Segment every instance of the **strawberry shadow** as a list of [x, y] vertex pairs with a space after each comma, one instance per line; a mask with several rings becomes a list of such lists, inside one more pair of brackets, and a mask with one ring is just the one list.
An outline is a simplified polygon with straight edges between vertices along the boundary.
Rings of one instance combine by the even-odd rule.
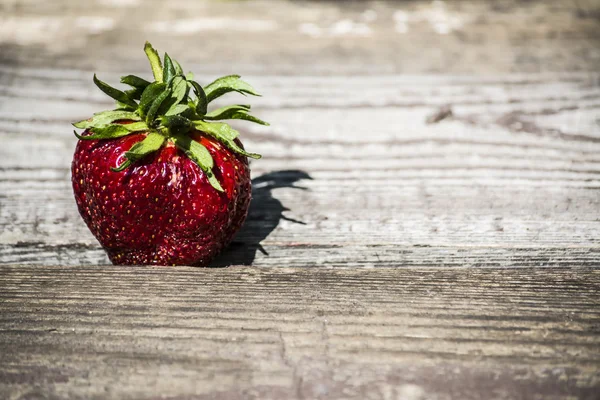
[[262, 247], [261, 243], [278, 225], [280, 221], [284, 220], [299, 224], [306, 223], [287, 217], [283, 213], [288, 210], [278, 199], [273, 196], [273, 189], [290, 188], [301, 190], [308, 190], [304, 187], [295, 185], [299, 180], [312, 179], [308, 173], [300, 170], [283, 170], [264, 174], [252, 180], [252, 199], [246, 221], [232, 242], [209, 266], [214, 267], [224, 267], [232, 265], [252, 265], [259, 251], [266, 256], [270, 254]]

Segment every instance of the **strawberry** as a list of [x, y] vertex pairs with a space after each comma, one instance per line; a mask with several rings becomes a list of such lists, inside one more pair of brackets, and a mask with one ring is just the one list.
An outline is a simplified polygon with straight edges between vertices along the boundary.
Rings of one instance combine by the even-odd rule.
[[233, 238], [244, 222], [247, 214], [251, 196], [250, 172], [247, 157], [260, 158], [258, 154], [246, 153], [235, 129], [217, 120], [240, 119], [268, 125], [263, 121], [249, 114], [250, 105], [232, 105], [208, 112], [207, 106], [213, 100], [229, 92], [258, 95], [252, 87], [235, 75], [222, 77], [202, 88], [190, 74], [184, 75], [181, 66], [165, 54], [163, 63], [151, 44], [146, 43], [145, 48], [154, 76], [153, 83], [132, 75], [122, 77], [120, 82], [132, 87], [127, 92], [116, 89], [94, 77], [94, 83], [105, 93], [117, 101], [117, 109], [98, 113], [89, 119], [72, 124], [77, 128], [84, 129], [82, 134], [75, 133], [78, 139], [72, 164], [72, 183], [78, 209], [88, 227], [101, 244], [114, 264], [207, 265]]

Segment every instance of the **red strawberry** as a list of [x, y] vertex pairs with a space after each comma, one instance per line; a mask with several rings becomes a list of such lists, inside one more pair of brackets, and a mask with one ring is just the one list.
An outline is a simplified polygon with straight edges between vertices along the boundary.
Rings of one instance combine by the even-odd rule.
[[79, 212], [114, 264], [207, 265], [233, 238], [246, 219], [251, 193], [250, 174], [247, 157], [260, 158], [257, 154], [247, 153], [238, 138], [238, 132], [226, 124], [212, 121], [227, 119], [243, 119], [267, 125], [248, 113], [250, 105], [235, 105], [208, 112], [207, 105], [216, 98], [233, 91], [245, 94], [258, 95], [251, 86], [235, 75], [220, 78], [203, 88], [190, 75], [184, 76], [178, 63], [165, 54], [163, 66], [157, 53], [148, 42], [145, 47], [156, 81], [149, 82], [132, 75], [122, 77], [121, 81], [133, 89], [123, 92], [93, 78], [99, 88], [117, 101], [117, 109], [96, 114], [91, 119], [78, 122], [74, 126], [85, 130], [79, 139], [72, 164], [72, 183]]

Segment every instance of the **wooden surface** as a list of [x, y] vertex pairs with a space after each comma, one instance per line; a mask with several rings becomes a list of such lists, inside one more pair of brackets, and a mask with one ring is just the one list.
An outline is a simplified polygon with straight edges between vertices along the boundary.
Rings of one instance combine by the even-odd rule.
[[20, 265], [0, 268], [0, 351], [3, 355], [0, 376], [0, 398], [233, 399], [493, 399], [597, 399], [600, 380], [597, 367], [600, 362], [600, 270], [593, 268], [557, 269], [417, 269], [389, 268], [363, 269], [250, 268], [204, 269], [184, 268], [48, 267]]
[[289, 75], [314, 74], [475, 74], [593, 72], [597, 73], [600, 61], [598, 52], [600, 3], [596, 0], [408, 1], [309, 1], [271, 0], [248, 1], [128, 0], [89, 0], [84, 3], [76, 0], [0, 0], [2, 24], [0, 28], [0, 60], [11, 65], [126, 72], [137, 68], [147, 72], [146, 62], [140, 55], [140, 44], [149, 39], [158, 48], [177, 56], [184, 66], [198, 72], [256, 74], [273, 73]]
[[[475, 399], [596, 399], [600, 388], [599, 327], [600, 185], [600, 4], [596, 1], [452, 1], [360, 2], [124, 0], [67, 1], [0, 0], [0, 367], [0, 399], [69, 398], [222, 399], [238, 398]], [[70, 123], [113, 106], [91, 81], [93, 72], [112, 84], [129, 72], [151, 77], [141, 47], [147, 38], [161, 51], [167, 50], [205, 84], [217, 76], [238, 71], [265, 96], [252, 100], [257, 115], [273, 124], [268, 128], [238, 123], [245, 146], [265, 156], [252, 164], [253, 200], [247, 223], [231, 246], [213, 263], [214, 269], [114, 268], [79, 217], [71, 193], [69, 169], [75, 142]]]

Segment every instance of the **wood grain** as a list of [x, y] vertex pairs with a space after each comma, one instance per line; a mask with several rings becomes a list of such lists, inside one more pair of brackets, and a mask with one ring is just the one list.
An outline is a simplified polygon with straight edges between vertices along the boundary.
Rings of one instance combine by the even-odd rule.
[[130, 70], [147, 66], [142, 58], [136, 57], [146, 39], [162, 49], [167, 49], [190, 69], [215, 73], [324, 74], [398, 74], [417, 73], [440, 74], [494, 74], [581, 71], [597, 72], [600, 65], [597, 49], [600, 42], [600, 5], [596, 0], [494, 1], [331, 1], [307, 2], [262, 0], [242, 3], [234, 1], [138, 0], [91, 0], [85, 3], [67, 0], [44, 2], [25, 0], [0, 0], [0, 60], [4, 63], [39, 67], [48, 65], [79, 70]]
[[0, 267], [0, 397], [7, 399], [27, 398], [214, 399], [352, 399], [595, 399], [600, 388], [600, 271], [588, 268], [558, 269], [341, 269], [247, 268], [205, 269], [179, 268], [54, 267], [17, 265]]

